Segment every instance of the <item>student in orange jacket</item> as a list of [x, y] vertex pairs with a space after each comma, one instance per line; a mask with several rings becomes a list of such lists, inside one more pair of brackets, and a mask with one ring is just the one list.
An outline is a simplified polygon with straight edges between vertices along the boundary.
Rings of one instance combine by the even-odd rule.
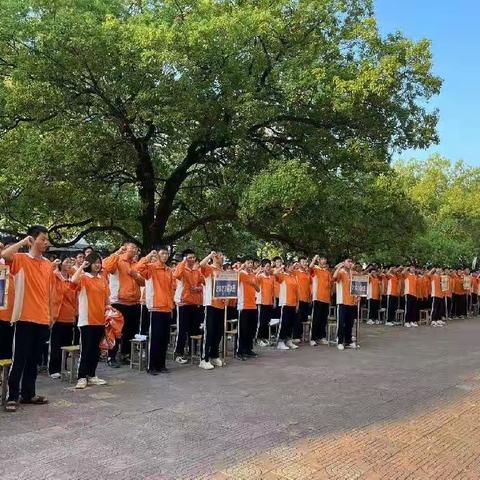
[[405, 302], [404, 300], [405, 310], [405, 327], [418, 327], [417, 319], [418, 319], [417, 287], [417, 283], [419, 280], [414, 265], [404, 269], [403, 274], [404, 290]]
[[220, 367], [224, 364], [220, 358], [219, 351], [220, 342], [223, 337], [224, 331], [224, 311], [226, 304], [225, 300], [219, 299], [213, 297], [213, 286], [215, 277], [217, 273], [223, 271], [224, 256], [222, 252], [217, 251], [213, 251], [200, 262], [201, 271], [205, 281], [203, 295], [203, 302], [205, 309], [204, 331], [202, 359], [198, 367], [207, 370], [212, 370], [216, 367]]
[[[11, 359], [12, 355], [12, 350], [14, 329], [11, 323], [14, 301], [14, 277], [7, 272], [6, 279], [8, 283], [8, 290], [6, 295], [7, 305], [6, 309], [0, 309], [0, 359]], [[6, 265], [6, 263], [1, 257], [1, 251], [12, 244], [8, 244], [4, 245], [0, 243], [0, 265]]]
[[373, 267], [368, 270], [369, 276], [369, 281], [367, 291], [368, 313], [368, 317], [367, 324], [373, 325], [371, 324], [379, 323], [378, 318], [378, 314], [380, 306], [381, 296], [381, 289], [382, 279], [379, 277], [377, 267]]
[[[303, 334], [303, 322], [307, 322], [310, 310], [311, 300], [311, 276], [308, 262], [306, 257], [300, 257], [295, 265], [294, 275], [296, 276], [299, 290], [299, 301], [298, 310], [294, 324], [293, 331], [293, 343], [299, 343]], [[313, 342], [314, 341], [310, 342], [313, 347]]]
[[[121, 353], [121, 360], [128, 365], [131, 346], [130, 342], [138, 331], [141, 313], [140, 298], [141, 295], [140, 288], [144, 283], [144, 281], [135, 269], [135, 258], [138, 253], [138, 249], [136, 245], [130, 242], [126, 242], [120, 249], [108, 257], [104, 259], [103, 264], [104, 270], [108, 274], [108, 278], [111, 295], [110, 301], [113, 307], [121, 312], [124, 318], [124, 324], [122, 332]], [[117, 368], [121, 365], [117, 361], [118, 343], [116, 343], [115, 348], [108, 352], [108, 365]]]
[[50, 352], [48, 369], [51, 378], [59, 379], [61, 370], [61, 347], [72, 345], [74, 334], [74, 325], [78, 310], [76, 290], [72, 288], [70, 280], [71, 276], [75, 271], [70, 257], [64, 256], [59, 260], [54, 262], [55, 266], [54, 274], [52, 278], [52, 315], [53, 323], [50, 334]]
[[185, 344], [191, 335], [197, 335], [199, 332], [203, 311], [202, 305], [203, 301], [203, 289], [204, 279], [197, 264], [196, 256], [194, 251], [189, 249], [184, 251], [182, 255], [183, 259], [177, 266], [174, 272], [174, 277], [176, 281], [175, 301], [177, 305], [177, 331], [175, 351], [176, 363], [185, 364], [189, 361], [184, 356], [184, 352]]
[[265, 347], [270, 345], [269, 332], [269, 324], [273, 316], [273, 306], [275, 297], [274, 290], [274, 279], [271, 262], [268, 258], [261, 261], [261, 268], [257, 273], [257, 282], [260, 290], [256, 295], [256, 301], [258, 308], [258, 316], [257, 345], [261, 347]]
[[257, 357], [257, 355], [253, 350], [254, 339], [256, 334], [258, 321], [256, 301], [256, 292], [260, 291], [256, 275], [253, 268], [254, 263], [253, 258], [247, 256], [239, 273], [239, 290], [238, 294], [237, 307], [239, 311], [238, 334], [238, 343], [237, 354], [240, 359], [245, 360], [252, 357]]
[[170, 330], [172, 311], [174, 304], [175, 281], [172, 270], [166, 265], [169, 255], [167, 247], [161, 247], [157, 251], [153, 251], [139, 261], [134, 268], [145, 279], [146, 297], [146, 305], [150, 313], [149, 348], [148, 369], [148, 373], [152, 375], [169, 372], [166, 366], [166, 356], [170, 335]]
[[352, 331], [357, 312], [357, 297], [350, 294], [353, 263], [352, 259], [348, 258], [335, 267], [335, 271], [333, 275], [333, 279], [336, 283], [337, 295], [336, 299], [338, 308], [338, 343], [337, 348], [343, 351], [345, 347], [352, 348], [356, 348], [356, 343], [352, 341]]
[[294, 262], [288, 261], [285, 266], [275, 269], [275, 277], [280, 286], [279, 293], [279, 305], [281, 309], [281, 314], [278, 337], [277, 349], [282, 350], [296, 349], [299, 347], [292, 342], [293, 327], [299, 300], [299, 293], [298, 280], [294, 273]]
[[440, 268], [433, 268], [428, 274], [431, 284], [432, 307], [431, 312], [431, 326], [435, 327], [444, 325], [444, 322], [442, 321], [442, 317], [445, 313], [445, 307], [444, 294], [441, 288], [441, 275], [443, 274], [443, 270]]
[[106, 381], [96, 376], [96, 371], [100, 354], [100, 342], [105, 332], [105, 317], [106, 309], [109, 304], [110, 291], [105, 277], [102, 273], [102, 259], [98, 253], [94, 252], [85, 257], [85, 262], [76, 270], [71, 279], [71, 283], [77, 286], [78, 294], [78, 326], [80, 330], [81, 352], [76, 389], [83, 389], [91, 385], [105, 385]]
[[328, 345], [327, 336], [327, 329], [329, 310], [331, 300], [332, 280], [332, 275], [329, 268], [327, 258], [316, 255], [312, 260], [310, 265], [310, 269], [312, 280], [312, 289], [313, 307], [311, 341], [310, 344], [313, 346], [319, 344]]

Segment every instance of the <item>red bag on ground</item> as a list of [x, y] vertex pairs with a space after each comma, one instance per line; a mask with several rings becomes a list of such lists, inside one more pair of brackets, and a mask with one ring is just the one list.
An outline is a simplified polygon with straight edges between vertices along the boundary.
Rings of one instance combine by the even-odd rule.
[[112, 307], [107, 307], [105, 314], [105, 334], [100, 343], [100, 349], [105, 350], [112, 350], [116, 343], [116, 340], [121, 338], [121, 335], [124, 323], [124, 318], [120, 311], [117, 310]]

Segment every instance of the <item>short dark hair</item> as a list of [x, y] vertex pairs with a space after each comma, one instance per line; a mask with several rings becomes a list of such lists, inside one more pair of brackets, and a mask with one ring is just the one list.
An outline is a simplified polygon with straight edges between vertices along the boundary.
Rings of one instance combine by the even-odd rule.
[[261, 266], [264, 267], [268, 264], [268, 265], [272, 265], [270, 264], [272, 263], [270, 259], [262, 259], [261, 262]]
[[32, 225], [34, 226], [29, 227], [27, 231], [27, 235], [32, 237], [35, 239], [41, 234], [48, 234], [48, 230], [46, 227], [39, 225]]
[[278, 256], [276, 256], [272, 258], [272, 262], [274, 262], [278, 260], [279, 260], [283, 261], [282, 257]]
[[188, 255], [196, 255], [194, 250], [190, 249], [186, 249], [181, 253], [182, 257], [186, 257]]
[[[158, 251], [163, 250], [169, 252], [169, 247], [165, 245], [161, 244], [162, 245], [158, 245], [156, 249]], [[133, 242], [129, 242], [127, 243], [131, 243]]]
[[83, 248], [81, 252], [78, 253], [82, 253], [85, 254], [88, 249], [89, 251], [89, 249], [93, 251], [94, 250], [92, 246], [87, 246]]
[[243, 260], [244, 260], [244, 262], [248, 261], [252, 261], [252, 262], [254, 261], [254, 257], [250, 255], [246, 255]]
[[99, 260], [101, 261], [102, 259], [100, 255], [96, 252], [92, 252], [92, 253], [88, 255], [84, 260], [90, 264], [83, 270], [87, 273], [91, 273], [91, 265]]
[[303, 256], [300, 256], [298, 259], [298, 261], [305, 260], [307, 260], [307, 257]]

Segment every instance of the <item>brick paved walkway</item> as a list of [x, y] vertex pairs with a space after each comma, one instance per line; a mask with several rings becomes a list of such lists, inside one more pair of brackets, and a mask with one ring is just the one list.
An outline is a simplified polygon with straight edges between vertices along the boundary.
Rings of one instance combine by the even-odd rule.
[[27, 406], [16, 414], [0, 413], [0, 480], [35, 479], [148, 479], [152, 480], [333, 479], [480, 479], [480, 342], [480, 320], [470, 319], [453, 323], [444, 329], [406, 329], [375, 327], [363, 329], [361, 350], [340, 352], [329, 347], [303, 348], [293, 352], [265, 351], [259, 359], [245, 363], [235, 361], [225, 368], [206, 373], [194, 367], [173, 366], [169, 377], [152, 377], [125, 369], [111, 371], [102, 366], [100, 374], [109, 380], [110, 385], [76, 392], [62, 383], [42, 377], [39, 382], [39, 393], [48, 393], [52, 404], [43, 407]]

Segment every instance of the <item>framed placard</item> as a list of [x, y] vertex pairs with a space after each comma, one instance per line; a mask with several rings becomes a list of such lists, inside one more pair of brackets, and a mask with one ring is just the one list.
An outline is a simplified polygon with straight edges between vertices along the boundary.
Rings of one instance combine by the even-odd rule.
[[5, 265], [0, 265], [0, 310], [6, 310], [8, 307], [8, 298], [9, 276], [9, 267]]
[[471, 276], [467, 275], [468, 276], [464, 276], [463, 281], [463, 289], [466, 290], [471, 290]]
[[217, 272], [214, 277], [213, 288], [213, 297], [223, 299], [234, 299], [238, 297], [239, 278], [239, 274], [237, 272], [227, 271], [225, 272]]
[[441, 291], [443, 292], [447, 292], [449, 289], [449, 276], [447, 275], [441, 275]]
[[354, 296], [365, 297], [367, 296], [369, 277], [368, 275], [352, 275], [351, 277], [350, 290], [350, 294]]

